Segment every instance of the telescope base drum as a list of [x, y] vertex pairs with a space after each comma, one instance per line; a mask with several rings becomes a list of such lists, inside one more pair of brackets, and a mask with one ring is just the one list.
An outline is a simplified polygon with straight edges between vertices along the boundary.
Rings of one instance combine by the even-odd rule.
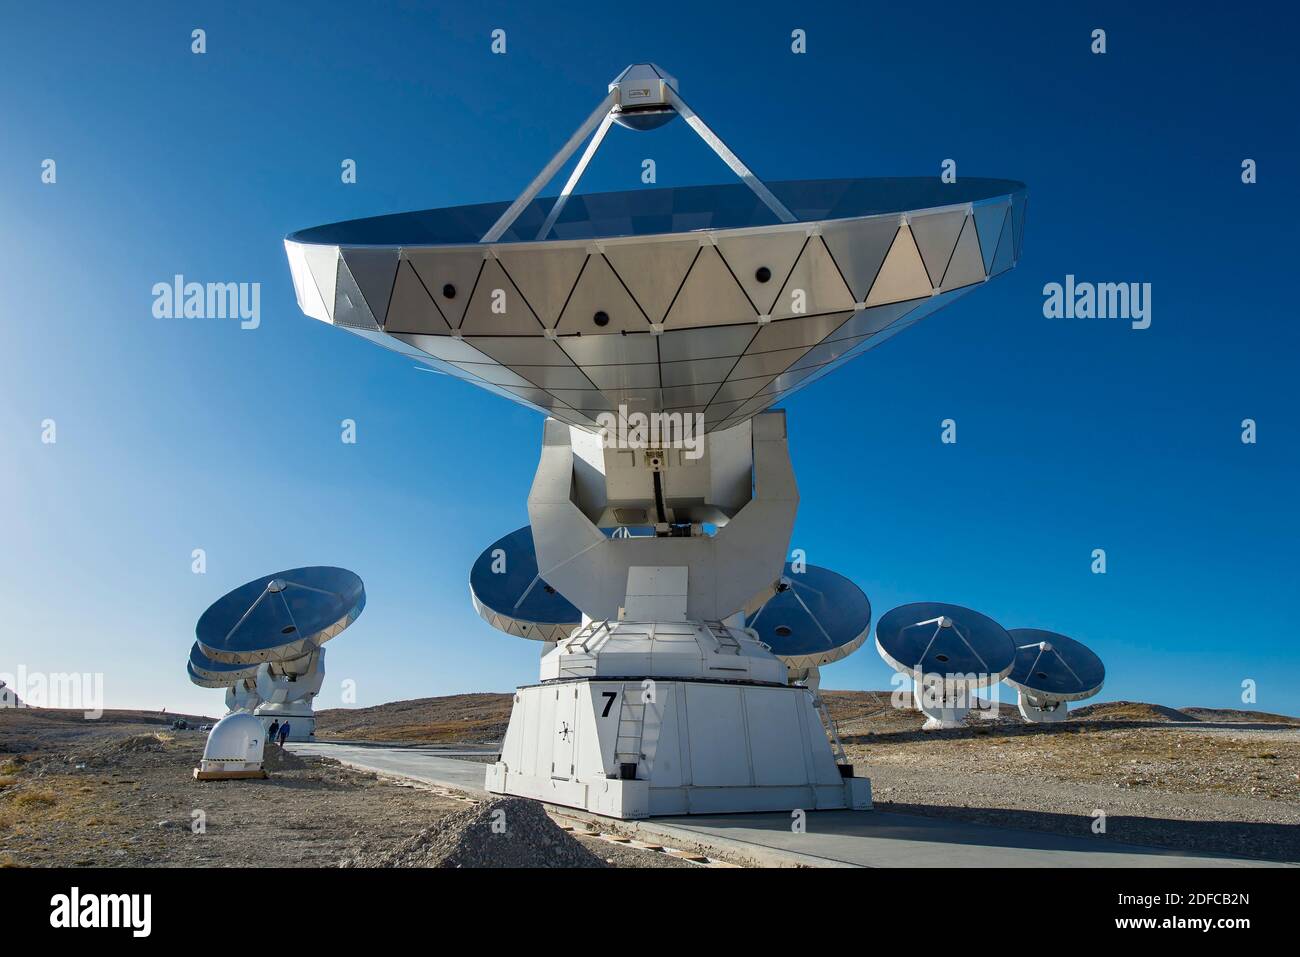
[[621, 679], [564, 679], [518, 688], [500, 760], [487, 768], [486, 785], [488, 792], [517, 795], [625, 820], [661, 815], [828, 809], [870, 809], [870, 782], [863, 778], [843, 778], [813, 704], [812, 692], [803, 687], [718, 681], [628, 677]]
[[927, 698], [927, 691], [917, 681], [914, 685], [914, 699], [917, 703], [917, 708], [926, 718], [921, 729], [925, 731], [956, 729], [964, 726], [966, 717], [970, 710], [968, 697], [964, 693], [960, 693], [945, 697], [935, 698], [933, 691]]
[[[287, 720], [291, 726], [287, 742], [315, 742], [315, 719], [310, 702], [285, 706], [288, 710], [273, 710], [274, 706], [263, 705], [258, 707], [255, 713], [265, 729], [269, 730], [271, 724], [277, 720], [282, 726]], [[293, 710], [301, 710], [301, 714], [293, 713]]]
[[237, 712], [220, 719], [209, 734], [200, 768], [194, 770], [194, 777], [199, 780], [220, 780], [250, 778], [266, 778], [267, 774], [262, 766], [265, 740], [265, 733], [260, 720], [246, 712]]
[[1018, 708], [1021, 715], [1027, 722], [1036, 723], [1054, 723], [1064, 721], [1068, 715], [1068, 701], [1046, 698], [1039, 698], [1022, 689], [1018, 693]]
[[288, 740], [293, 742], [314, 741], [315, 720], [313, 702], [323, 683], [325, 648], [318, 648], [311, 654], [287, 661], [265, 663], [260, 666], [257, 676], [257, 686], [261, 701], [253, 712], [267, 730], [277, 720], [282, 725], [287, 721], [291, 727]]

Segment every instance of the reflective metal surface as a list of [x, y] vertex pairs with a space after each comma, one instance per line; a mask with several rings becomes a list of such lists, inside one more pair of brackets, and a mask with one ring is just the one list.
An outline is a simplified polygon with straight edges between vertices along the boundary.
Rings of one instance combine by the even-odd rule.
[[883, 615], [877, 623], [876, 642], [879, 653], [894, 669], [917, 677], [978, 675], [981, 684], [999, 681], [1010, 671], [1016, 656], [1016, 648], [1009, 634], [994, 620], [965, 607], [942, 603], [920, 602], [900, 606]]
[[641, 190], [570, 197], [547, 242], [531, 242], [553, 201], [534, 199], [497, 243], [475, 242], [507, 206], [500, 203], [374, 217], [300, 231], [285, 240], [299, 302], [305, 314], [344, 328], [417, 361], [574, 424], [592, 429], [597, 415], [626, 405], [630, 411], [701, 413], [710, 432], [741, 422], [1016, 263], [1023, 230], [1026, 191], [1020, 182], [970, 178], [951, 185], [931, 178], [800, 181], [769, 184], [799, 220], [785, 225], [744, 184]]
[[192, 682], [203, 687], [226, 687], [238, 681], [256, 676], [259, 664], [242, 664], [214, 661], [205, 654], [196, 641], [192, 646], [187, 665], [187, 671]]
[[210, 606], [199, 619], [196, 628], [199, 650], [213, 661], [240, 664], [296, 658], [309, 653], [348, 627], [360, 614], [365, 604], [365, 592], [360, 577], [345, 569], [322, 565], [288, 570], [263, 577], [239, 587]]
[[1063, 635], [1038, 629], [1012, 629], [1009, 633], [1017, 648], [1014, 666], [1004, 680], [1008, 685], [1042, 697], [1065, 701], [1087, 699], [1100, 691], [1105, 679], [1105, 668], [1099, 657], [1082, 643]]
[[786, 563], [782, 582], [783, 587], [746, 620], [747, 626], [756, 630], [761, 640], [788, 665], [796, 669], [818, 666], [842, 659], [857, 649], [870, 633], [871, 607], [868, 598], [857, 585], [847, 578], [827, 569], [810, 565], [801, 573], [795, 573], [793, 565]]
[[[774, 214], [744, 184], [721, 184], [572, 195], [555, 229], [560, 239], [590, 239], [667, 234], [706, 229], [729, 229], [777, 224]], [[943, 184], [937, 176], [781, 181], [767, 182], [772, 191], [802, 222], [841, 219], [981, 202], [1025, 191], [1023, 182], [963, 176], [957, 183]], [[339, 246], [421, 246], [477, 242], [509, 204], [503, 201], [361, 218], [300, 230], [287, 237], [290, 242]], [[534, 201], [502, 237], [504, 243], [518, 243], [535, 237], [555, 198], [543, 197]]]
[[475, 610], [493, 627], [508, 634], [545, 641], [557, 641], [566, 637], [581, 624], [582, 615], [576, 607], [540, 578], [531, 527], [525, 526], [493, 543], [479, 556], [471, 570], [470, 591]]

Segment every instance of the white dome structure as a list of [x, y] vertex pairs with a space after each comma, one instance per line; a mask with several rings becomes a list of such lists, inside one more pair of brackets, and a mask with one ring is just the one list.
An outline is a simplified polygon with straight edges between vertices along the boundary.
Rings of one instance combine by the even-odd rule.
[[209, 734], [200, 768], [195, 770], [194, 777], [200, 780], [216, 780], [246, 778], [263, 778], [267, 776], [262, 766], [265, 738], [265, 731], [261, 721], [249, 712], [240, 711], [228, 715], [219, 721]]

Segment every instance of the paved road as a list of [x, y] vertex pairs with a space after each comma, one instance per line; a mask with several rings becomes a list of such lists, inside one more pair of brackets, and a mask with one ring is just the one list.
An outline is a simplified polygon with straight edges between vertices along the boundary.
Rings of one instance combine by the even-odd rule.
[[[770, 865], [807, 864], [836, 867], [1274, 867], [1286, 865], [1209, 855], [1198, 855], [1039, 831], [1000, 828], [946, 819], [886, 812], [819, 811], [807, 813], [805, 833], [793, 834], [788, 813], [765, 813], [672, 817], [624, 823], [660, 841], [703, 845], [731, 851]], [[485, 764], [447, 756], [466, 752], [436, 748], [407, 748], [319, 742], [288, 745], [292, 752], [328, 756], [355, 767], [479, 793], [484, 791]], [[575, 817], [594, 817], [574, 812]]]
[[287, 745], [291, 752], [331, 757], [354, 767], [406, 777], [426, 783], [448, 786], [463, 790], [484, 793], [486, 763], [458, 759], [447, 755], [465, 755], [464, 750], [432, 748], [399, 748], [371, 745], [312, 742]]

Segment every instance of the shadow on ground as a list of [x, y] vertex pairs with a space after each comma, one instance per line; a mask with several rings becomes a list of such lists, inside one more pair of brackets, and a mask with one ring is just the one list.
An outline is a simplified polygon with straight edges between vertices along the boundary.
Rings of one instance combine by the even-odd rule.
[[879, 810], [926, 817], [955, 819], [999, 827], [1037, 831], [1117, 843], [1162, 848], [1190, 854], [1211, 853], [1243, 858], [1293, 863], [1300, 862], [1300, 826], [1236, 821], [1200, 821], [1111, 815], [1106, 818], [1104, 835], [1093, 833], [1093, 816], [998, 808], [954, 807], [878, 801], [875, 806]]

